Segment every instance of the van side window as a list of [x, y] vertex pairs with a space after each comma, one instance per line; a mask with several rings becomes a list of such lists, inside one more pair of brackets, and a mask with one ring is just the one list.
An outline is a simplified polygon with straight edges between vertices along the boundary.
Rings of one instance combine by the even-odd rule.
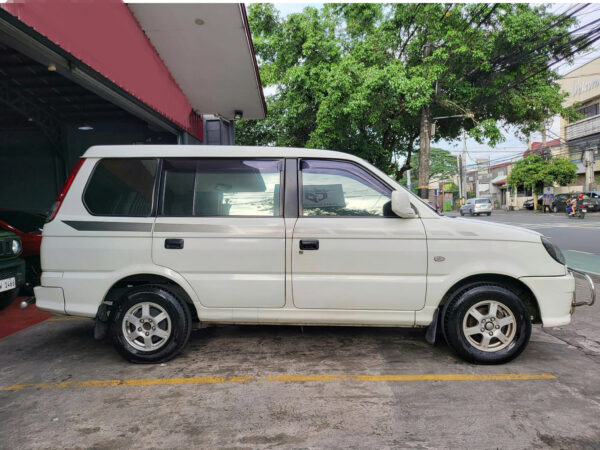
[[223, 159], [173, 159], [164, 160], [164, 183], [161, 216], [193, 216], [200, 217], [223, 216], [280, 216], [280, 189], [282, 165], [281, 160]]
[[391, 189], [366, 171], [356, 165], [347, 162], [327, 160], [303, 160], [301, 165], [302, 177], [302, 216], [395, 216], [391, 209]]
[[146, 217], [151, 214], [158, 159], [106, 158], [99, 161], [96, 166], [84, 193], [83, 200], [86, 207], [91, 214], [105, 216], [117, 216]]

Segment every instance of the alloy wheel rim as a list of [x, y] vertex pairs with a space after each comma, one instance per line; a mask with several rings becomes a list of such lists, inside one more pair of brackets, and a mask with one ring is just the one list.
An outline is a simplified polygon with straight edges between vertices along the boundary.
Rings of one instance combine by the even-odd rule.
[[505, 348], [513, 342], [515, 338], [517, 329], [516, 318], [510, 309], [505, 305], [499, 302], [492, 300], [484, 300], [473, 305], [466, 313], [463, 320], [463, 333], [468, 342], [477, 349], [486, 352], [496, 352]]
[[126, 340], [130, 345], [138, 350], [146, 352], [156, 350], [165, 345], [172, 333], [172, 328], [170, 316], [164, 308], [157, 304], [152, 302], [140, 302], [131, 307], [126, 313], [122, 320], [122, 332]]

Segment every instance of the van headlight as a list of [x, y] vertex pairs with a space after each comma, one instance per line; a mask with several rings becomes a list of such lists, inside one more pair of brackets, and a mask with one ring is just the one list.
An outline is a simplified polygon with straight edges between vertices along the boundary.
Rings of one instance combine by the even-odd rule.
[[13, 239], [12, 242], [12, 251], [15, 256], [21, 255], [20, 254], [22, 250], [22, 246], [20, 240], [16, 239]]
[[542, 237], [541, 240], [545, 248], [552, 258], [561, 264], [566, 266], [566, 261], [564, 256], [562, 252], [559, 247], [554, 244], [546, 237]]

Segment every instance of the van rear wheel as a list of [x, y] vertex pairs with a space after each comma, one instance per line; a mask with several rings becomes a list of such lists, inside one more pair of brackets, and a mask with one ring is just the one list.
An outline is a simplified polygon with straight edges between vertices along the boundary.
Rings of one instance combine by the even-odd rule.
[[519, 297], [513, 292], [499, 285], [479, 283], [466, 288], [460, 292], [448, 303], [443, 316], [444, 333], [449, 346], [460, 356], [467, 361], [480, 364], [499, 364], [507, 362], [518, 356], [526, 347], [529, 341], [531, 333], [531, 322], [529, 312]]
[[118, 352], [126, 359], [135, 363], [160, 363], [170, 360], [180, 352], [187, 342], [191, 332], [192, 320], [190, 312], [186, 302], [173, 292], [162, 286], [149, 285], [133, 288], [127, 292], [122, 301], [118, 303], [112, 319], [110, 332], [113, 343]]

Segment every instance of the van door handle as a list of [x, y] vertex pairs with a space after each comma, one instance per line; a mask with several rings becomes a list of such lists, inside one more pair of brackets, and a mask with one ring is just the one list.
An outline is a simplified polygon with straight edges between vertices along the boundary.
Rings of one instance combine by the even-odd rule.
[[299, 244], [300, 250], [318, 250], [319, 248], [319, 241], [317, 240], [300, 240]]
[[184, 247], [184, 239], [166, 239], [165, 242], [165, 248], [168, 249], [183, 249]]

